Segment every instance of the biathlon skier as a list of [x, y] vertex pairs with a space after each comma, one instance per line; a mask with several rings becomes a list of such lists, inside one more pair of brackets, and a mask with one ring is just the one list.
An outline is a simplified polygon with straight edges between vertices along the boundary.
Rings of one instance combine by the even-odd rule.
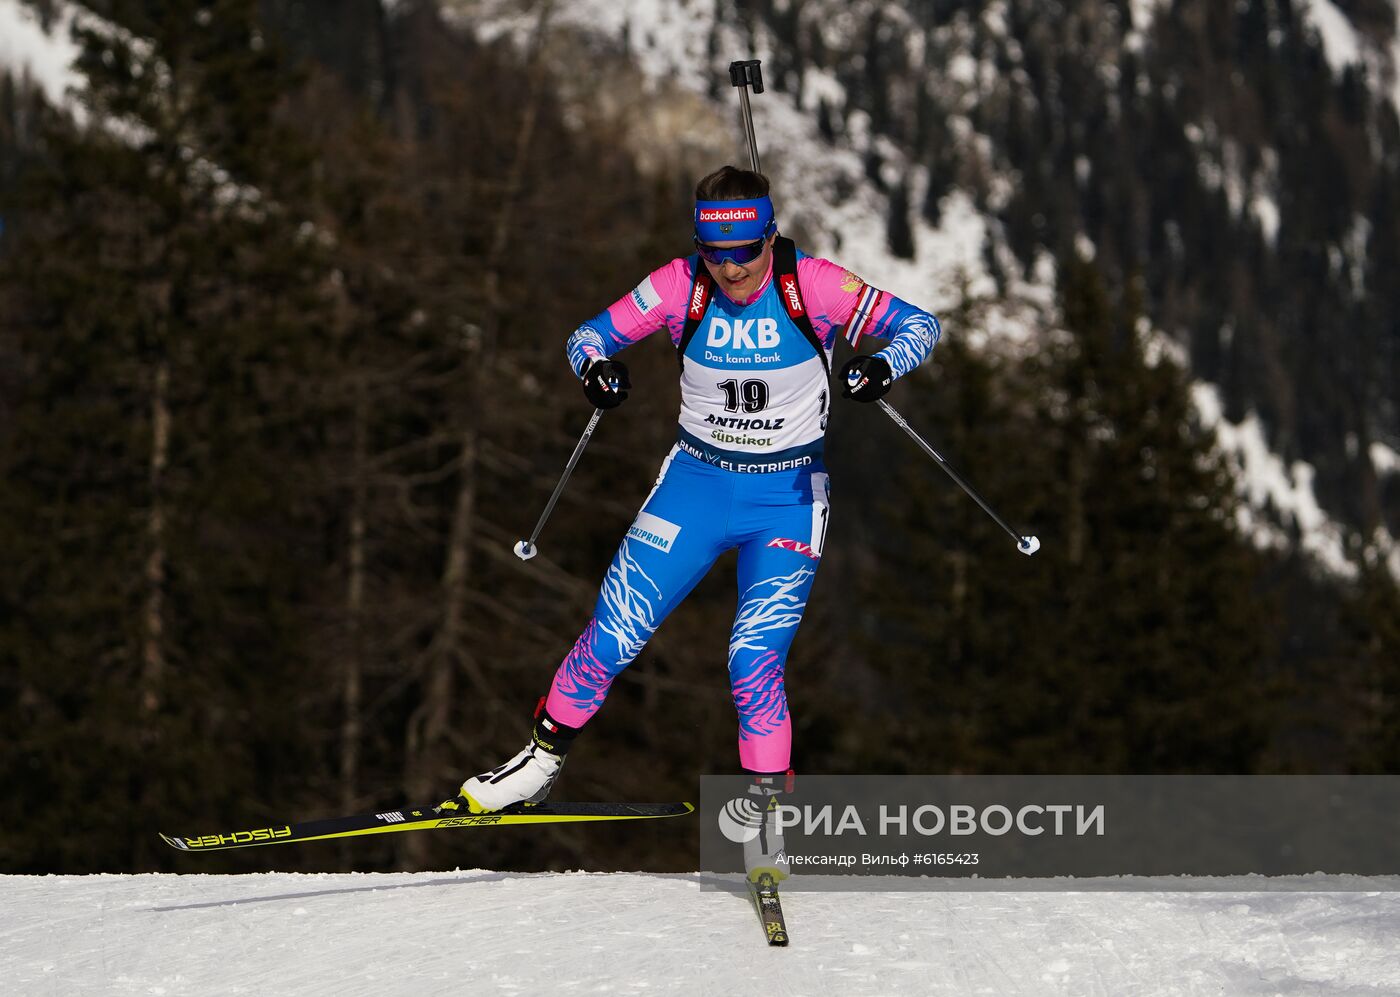
[[[663, 329], [680, 352], [681, 404], [678, 439], [607, 571], [594, 613], [539, 703], [530, 742], [504, 764], [467, 780], [440, 811], [481, 813], [546, 798], [578, 733], [602, 705], [614, 678], [636, 657], [653, 633], [726, 550], [736, 548], [739, 601], [729, 647], [728, 671], [738, 719], [738, 762], [754, 779], [751, 790], [769, 813], [790, 778], [792, 726], [784, 692], [784, 665], [819, 565], [828, 524], [829, 484], [821, 458], [830, 404], [829, 365], [839, 332], [857, 349], [865, 335], [889, 341], [882, 350], [852, 357], [841, 370], [842, 395], [860, 402], [873, 402], [929, 355], [941, 334], [938, 319], [824, 259], [806, 256], [779, 234], [766, 176], [727, 165], [698, 182], [694, 218], [695, 255], [670, 261], [568, 337], [567, 356], [590, 403], [611, 410], [627, 399], [631, 383], [618, 352]], [[763, 867], [779, 879], [787, 874], [779, 836], [762, 832], [745, 851], [749, 873]]]

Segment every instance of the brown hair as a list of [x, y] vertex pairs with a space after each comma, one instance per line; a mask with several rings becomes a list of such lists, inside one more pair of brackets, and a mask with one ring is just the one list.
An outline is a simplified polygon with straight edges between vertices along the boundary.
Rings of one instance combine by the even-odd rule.
[[695, 194], [697, 200], [744, 200], [762, 197], [768, 195], [770, 187], [768, 178], [763, 174], [726, 165], [706, 176], [697, 183]]

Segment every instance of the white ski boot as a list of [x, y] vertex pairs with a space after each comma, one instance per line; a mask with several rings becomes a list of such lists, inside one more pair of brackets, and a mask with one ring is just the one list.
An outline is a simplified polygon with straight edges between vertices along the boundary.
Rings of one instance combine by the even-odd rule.
[[790, 867], [778, 818], [778, 807], [785, 789], [790, 791], [792, 776], [791, 772], [784, 774], [757, 775], [748, 789], [746, 797], [733, 802], [747, 813], [747, 824], [758, 832], [743, 843], [746, 874], [749, 881], [756, 884], [766, 877], [774, 884], [789, 877]]
[[535, 727], [529, 744], [508, 761], [486, 772], [468, 779], [461, 785], [458, 796], [436, 808], [439, 813], [454, 814], [467, 812], [475, 814], [494, 812], [517, 803], [540, 803], [546, 798], [561, 770], [565, 755], [577, 731], [557, 724], [544, 712], [543, 701], [538, 709]]
[[562, 767], [564, 757], [549, 752], [533, 742], [505, 763], [487, 772], [468, 779], [462, 784], [459, 794], [468, 801], [470, 812], [479, 813], [495, 811], [518, 802], [538, 803], [546, 798]]

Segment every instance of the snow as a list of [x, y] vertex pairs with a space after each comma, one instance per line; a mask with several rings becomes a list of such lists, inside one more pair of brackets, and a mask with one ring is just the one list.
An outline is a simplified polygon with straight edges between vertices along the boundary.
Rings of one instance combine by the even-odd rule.
[[[568, 28], [618, 41], [627, 37], [630, 51], [641, 69], [652, 79], [672, 78], [687, 89], [704, 92], [706, 81], [704, 69], [708, 64], [707, 44], [714, 21], [713, 5], [695, 0], [679, 3], [674, 0], [636, 0], [623, 4], [607, 0], [571, 0], [553, 5], [548, 21], [550, 28]], [[486, 41], [507, 36], [522, 47], [538, 25], [538, 14], [529, 6], [513, 0], [447, 0], [442, 4], [443, 16]], [[734, 58], [750, 57], [763, 59], [766, 53], [759, 51], [746, 57], [733, 31], [724, 40], [724, 50], [739, 53]]]
[[1395, 108], [1400, 114], [1400, 8], [1397, 8], [1397, 27], [1396, 34], [1390, 49], [1390, 74], [1391, 86], [1390, 97]]
[[[50, 103], [65, 110], [82, 124], [88, 115], [76, 95], [86, 87], [86, 78], [72, 67], [81, 50], [71, 36], [74, 25], [108, 34], [131, 45], [140, 58], [150, 56], [151, 44], [74, 3], [58, 2], [51, 31], [46, 33], [31, 9], [15, 0], [0, 0], [0, 70], [16, 71], [34, 81]], [[221, 207], [252, 211], [263, 201], [259, 189], [235, 182], [226, 170], [187, 146], [180, 151], [192, 167], [192, 173], [210, 186]], [[100, 122], [102, 130], [133, 146], [150, 139], [150, 130], [138, 120], [109, 118]], [[169, 77], [163, 66], [157, 69]]]
[[1165, 0], [1129, 0], [1129, 9], [1131, 20], [1131, 27], [1125, 36], [1125, 47], [1130, 51], [1137, 52], [1142, 50], [1147, 32], [1160, 9], [1164, 6]]
[[1281, 219], [1281, 212], [1275, 192], [1279, 189], [1279, 158], [1276, 150], [1268, 146], [1260, 148], [1260, 165], [1249, 180], [1250, 194], [1248, 204], [1249, 210], [1269, 246], [1276, 249]]
[[1362, 49], [1361, 42], [1355, 29], [1345, 14], [1330, 0], [1305, 0], [1304, 8], [1308, 17], [1318, 32], [1325, 56], [1335, 76], [1340, 76], [1346, 67], [1360, 62]]
[[1383, 49], [1372, 39], [1357, 30], [1345, 13], [1333, 0], [1303, 0], [1302, 12], [1317, 31], [1324, 55], [1334, 76], [1339, 77], [1348, 66], [1358, 65], [1366, 68], [1381, 98], [1389, 100], [1400, 113], [1400, 5], [1396, 9], [1396, 32], [1388, 49]]
[[64, 7], [57, 18], [53, 33], [45, 32], [33, 10], [17, 0], [0, 0], [0, 71], [8, 70], [19, 76], [26, 76], [41, 89], [48, 101], [55, 106], [71, 105], [69, 92], [84, 85], [85, 79], [72, 68], [79, 53], [78, 45], [71, 39], [70, 30], [74, 15], [70, 8]]
[[[846, 95], [829, 70], [807, 69], [801, 107], [789, 95], [773, 90], [752, 102], [763, 168], [773, 178], [780, 222], [809, 251], [838, 260], [874, 284], [937, 312], [958, 307], [965, 297], [979, 306], [978, 328], [955, 331], [977, 350], [1029, 351], [1055, 324], [1055, 261], [1042, 256], [1028, 270], [1011, 253], [998, 222], [980, 209], [971, 191], [956, 188], [942, 197], [938, 226], [929, 225], [918, 211], [910, 212], [915, 258], [895, 258], [886, 243], [887, 198], [865, 181], [863, 153], [878, 148], [887, 182], [908, 181], [910, 204], [923, 204], [929, 173], [890, 142], [871, 134], [868, 117], [858, 108], [847, 108], [845, 128], [834, 144], [821, 138], [812, 111], [820, 95], [839, 107]], [[751, 40], [709, 3], [653, 0], [618, 6], [606, 0], [572, 0], [556, 8], [555, 26], [623, 40], [646, 77], [678, 85], [700, 100], [731, 57], [764, 57], [775, 42], [761, 26]], [[1301, 531], [1303, 548], [1330, 572], [1352, 578], [1340, 527], [1322, 511], [1312, 486], [1313, 467], [1301, 461], [1288, 466], [1270, 450], [1257, 415], [1236, 426], [1224, 420], [1217, 387], [1198, 381], [1193, 394], [1203, 422], [1218, 429], [1219, 446], [1239, 473], [1248, 504], [1241, 507], [1239, 527], [1260, 546], [1282, 547], [1289, 543], [1285, 523]], [[1235, 217], [1251, 216], [1270, 246], [1276, 244], [1282, 219], [1277, 195], [1278, 154], [1266, 148], [1260, 168], [1246, 177], [1239, 145], [1221, 137], [1213, 121], [1187, 125], [1187, 136], [1197, 148], [1202, 179], [1211, 189], [1223, 189]], [[992, 66], [971, 53], [971, 24], [961, 12], [937, 32], [955, 53], [941, 71], [956, 107], [972, 108]], [[959, 145], [980, 159], [986, 206], [995, 212], [1020, 182], [996, 157], [992, 142], [975, 131], [968, 114], [952, 114], [948, 123]], [[508, 35], [523, 43], [535, 22], [516, 5], [497, 0], [477, 3], [449, 0], [462, 25], [485, 39]], [[1333, 67], [1378, 54], [1361, 50], [1355, 30], [1330, 0], [1306, 0]], [[1164, 0], [1129, 0], [1128, 48], [1141, 48], [1145, 31], [1165, 7]], [[1368, 231], [1358, 223], [1338, 253], [1355, 291]], [[816, 26], [825, 33], [872, 9], [865, 3], [831, 8]], [[994, 32], [1005, 31], [1004, 4], [986, 6], [983, 25]], [[724, 86], [716, 124], [731, 112], [732, 96]], [[1000, 294], [987, 260], [995, 260], [1006, 281]], [[1078, 251], [1091, 257], [1093, 245], [1081, 236]], [[1181, 253], [1180, 236], [1169, 223], [1168, 236]], [[1387, 547], [1392, 564], [1400, 565], [1400, 551]]]
[[981, 22], [991, 36], [1003, 39], [1009, 35], [1008, 10], [1005, 0], [990, 0], [981, 17]]
[[[0, 0], [0, 71], [10, 71], [31, 80], [53, 106], [61, 108], [80, 124], [86, 123], [89, 114], [78, 95], [87, 85], [86, 77], [73, 67], [81, 50], [71, 32], [77, 26], [125, 41], [142, 57], [150, 54], [150, 42], [132, 35], [112, 22], [100, 17], [78, 4], [56, 0], [51, 28], [47, 33], [31, 9], [17, 0]], [[125, 142], [136, 144], [148, 139], [150, 130], [134, 119], [107, 119], [99, 123], [103, 130]]]
[[1246, 502], [1238, 508], [1238, 527], [1261, 548], [1285, 549], [1289, 544], [1289, 535], [1262, 510], [1270, 507], [1300, 531], [1300, 547], [1331, 573], [1342, 578], [1355, 578], [1355, 566], [1348, 560], [1342, 531], [1319, 506], [1313, 484], [1314, 468], [1305, 461], [1295, 461], [1289, 466], [1269, 448], [1262, 423], [1253, 411], [1237, 424], [1224, 417], [1224, 407], [1218, 387], [1205, 381], [1194, 381], [1191, 388], [1193, 404], [1204, 425], [1216, 431], [1218, 447], [1236, 471]]
[[847, 98], [845, 89], [830, 70], [814, 67], [808, 67], [803, 71], [802, 86], [804, 107], [808, 110], [815, 112], [820, 102], [824, 100], [831, 108], [839, 110], [845, 105]]
[[[1048, 256], [1032, 261], [1029, 280], [1007, 245], [997, 222], [979, 209], [971, 192], [955, 188], [942, 198], [939, 224], [931, 227], [917, 210], [910, 212], [916, 258], [895, 258], [885, 242], [888, 200], [865, 181], [862, 154], [873, 142], [892, 181], [908, 178], [910, 204], [922, 204], [928, 171], [871, 131], [861, 111], [849, 108], [845, 131], [832, 146], [821, 137], [812, 112], [819, 98], [843, 107], [847, 96], [831, 70], [806, 69], [801, 108], [791, 95], [772, 90], [752, 102], [764, 169], [774, 178], [781, 221], [811, 252], [836, 259], [878, 286], [937, 312], [960, 306], [964, 295], [980, 304], [979, 329], [957, 330], [977, 349], [1029, 350], [1054, 322], [1055, 264]], [[701, 0], [642, 0], [624, 5], [605, 0], [572, 0], [554, 6], [550, 25], [624, 44], [647, 79], [700, 103], [731, 57], [767, 58], [775, 40], [761, 27], [751, 40], [729, 16], [716, 21], [717, 6]], [[1322, 513], [1311, 488], [1312, 468], [1300, 462], [1287, 469], [1268, 449], [1256, 417], [1235, 426], [1220, 420], [1217, 388], [1200, 383], [1195, 396], [1204, 421], [1221, 429], [1220, 444], [1243, 474], [1248, 499], [1268, 501], [1304, 530], [1305, 546], [1326, 568], [1350, 575], [1337, 526]], [[0, 66], [21, 70], [37, 82], [50, 100], [80, 114], [82, 109], [66, 95], [83, 82], [70, 66], [77, 51], [67, 32], [75, 16], [95, 20], [87, 10], [63, 3], [53, 32], [47, 35], [20, 0], [0, 0]], [[1271, 245], [1276, 242], [1282, 215], [1276, 198], [1277, 156], [1267, 149], [1263, 167], [1246, 180], [1237, 150], [1208, 123], [1188, 126], [1206, 185], [1226, 190], [1233, 214], [1250, 213]], [[1396, 105], [1400, 100], [1400, 36], [1387, 54], [1359, 35], [1332, 0], [1304, 0], [1333, 69], [1361, 60], [1394, 85]], [[512, 0], [444, 0], [445, 13], [486, 41], [504, 36], [524, 45], [539, 21], [535, 13]], [[992, 143], [962, 114], [949, 119], [959, 144], [980, 156], [986, 205], [995, 212], [1018, 186], [1020, 178], [996, 161]], [[970, 108], [993, 65], [964, 54], [942, 69], [945, 79], [966, 89], [961, 100]], [[1360, 293], [1368, 230], [1358, 221], [1338, 256], [1355, 293]], [[713, 121], [689, 104], [681, 107], [690, 135], [708, 141], [730, 118], [732, 96], [727, 85]], [[1261, 508], [1241, 509], [1241, 524], [1260, 543], [1276, 547], [1287, 538]], [[1129, 47], [1140, 47], [1145, 31], [1166, 0], [1129, 0]], [[816, 26], [825, 33], [858, 22], [874, 9], [864, 3], [835, 7]], [[257, 193], [212, 173], [230, 203], [256, 205]], [[997, 1], [983, 11], [983, 24], [995, 33], [1005, 33], [1005, 5]], [[999, 292], [987, 262], [994, 258], [1005, 277], [1004, 295]], [[970, 27], [961, 15], [940, 31], [967, 32]], [[1400, 564], [1400, 551], [1389, 547], [1392, 564]], [[1092, 253], [1091, 243], [1081, 239], [1080, 252]]]
[[1346, 259], [1346, 269], [1353, 296], [1358, 301], [1365, 297], [1365, 275], [1368, 263], [1368, 248], [1372, 227], [1370, 220], [1365, 215], [1355, 214], [1352, 224], [1344, 240], [1343, 247]]
[[1400, 452], [1382, 443], [1374, 442], [1368, 446], [1368, 454], [1374, 469], [1380, 477], [1400, 471]]
[[1281, 218], [1280, 210], [1276, 201], [1273, 197], [1265, 194], [1256, 194], [1251, 198], [1250, 205], [1251, 214], [1258, 224], [1267, 244], [1271, 247], [1276, 248]]
[[[1239, 220], [1247, 209], [1270, 247], [1276, 249], [1281, 213], [1273, 192], [1278, 189], [1278, 159], [1276, 151], [1269, 147], [1261, 148], [1261, 166], [1247, 178], [1244, 173], [1244, 151], [1237, 141], [1221, 137], [1218, 127], [1208, 120], [1203, 124], [1189, 123], [1183, 127], [1184, 134], [1196, 148], [1198, 177], [1205, 188], [1212, 191], [1223, 190], [1231, 214]], [[1364, 231], [1361, 235], [1364, 250]]]
[[[890, 178], [910, 177], [910, 204], [922, 204], [928, 171], [886, 140], [871, 135], [867, 119], [857, 108], [849, 111], [843, 134], [834, 146], [822, 139], [812, 112], [820, 96], [840, 108], [847, 96], [830, 70], [807, 69], [801, 108], [792, 95], [771, 89], [751, 100], [762, 166], [773, 180], [780, 224], [802, 236], [803, 249], [834, 259], [893, 294], [937, 311], [958, 305], [963, 292], [991, 301], [997, 288], [984, 260], [987, 247], [1001, 257], [997, 227], [977, 207], [969, 193], [957, 189], [944, 198], [939, 226], [930, 226], [916, 208], [910, 212], [916, 255], [911, 261], [893, 257], [886, 244], [887, 199], [867, 183], [862, 155], [872, 142], [879, 148]], [[555, 6], [550, 25], [607, 39], [627, 39], [632, 58], [647, 77], [703, 96], [714, 79], [727, 80], [725, 68], [731, 58], [771, 58], [770, 47], [780, 42], [761, 29], [750, 40], [728, 16], [716, 22], [715, 6], [698, 0], [682, 3], [649, 0], [619, 5], [606, 0], [574, 0]], [[1053, 289], [1019, 279], [1020, 265], [1012, 261], [1007, 303], [991, 303], [987, 326], [1017, 342], [1027, 341], [1044, 325], [1045, 316], [1028, 314], [1053, 298]], [[484, 40], [507, 37], [523, 45], [537, 22], [517, 4], [496, 0], [470, 3], [448, 0], [443, 9], [451, 19]], [[992, 142], [973, 132], [967, 117], [952, 120], [960, 141], [983, 150], [992, 207], [1008, 196], [1018, 182], [991, 161]], [[848, 18], [857, 29], [865, 4], [833, 9], [817, 26], [832, 31]], [[970, 59], [963, 67], [970, 87], [996, 67]], [[731, 121], [734, 97], [725, 85], [723, 115]], [[992, 23], [1003, 14], [994, 4], [985, 13]], [[882, 7], [887, 18], [900, 16], [898, 8]], [[710, 35], [716, 35], [716, 56], [709, 52]]]
[[[642, 874], [518, 874], [477, 870], [410, 874], [110, 875], [0, 878], [0, 977], [14, 994], [209, 995], [264, 994], [412, 997], [427, 993], [568, 994], [999, 995], [1309, 994], [1315, 996], [1400, 993], [1400, 960], [1394, 959], [1394, 939], [1400, 928], [1400, 892], [1258, 892], [1224, 884], [1218, 892], [1058, 892], [790, 893], [783, 901], [793, 943], [786, 949], [768, 948], [746, 897], [703, 888], [697, 876]], [[1318, 891], [1337, 886], [1318, 876]]]
[[[1216, 434], [1216, 449], [1233, 469], [1243, 501], [1237, 511], [1237, 528], [1260, 549], [1286, 550], [1292, 543], [1286, 525], [1298, 529], [1301, 549], [1334, 576], [1355, 579], [1357, 570], [1347, 556], [1344, 533], [1319, 505], [1313, 485], [1315, 469], [1304, 460], [1287, 464], [1269, 448], [1262, 420], [1251, 411], [1238, 424], [1227, 419], [1219, 386], [1197, 378], [1190, 387], [1193, 408], [1202, 425]], [[1143, 317], [1137, 328], [1148, 364], [1155, 365], [1165, 359], [1184, 369], [1187, 365], [1186, 351], [1177, 343]], [[1396, 577], [1400, 579], [1400, 548], [1383, 529], [1373, 538]], [[1387, 447], [1372, 443], [1369, 456], [1378, 473], [1385, 473]], [[1220, 329], [1223, 340], [1234, 333], [1228, 324]]]

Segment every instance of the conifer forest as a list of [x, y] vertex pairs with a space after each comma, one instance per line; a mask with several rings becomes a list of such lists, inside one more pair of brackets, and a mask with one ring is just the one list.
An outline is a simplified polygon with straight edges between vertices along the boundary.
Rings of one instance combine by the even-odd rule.
[[[834, 6], [824, 0], [692, 0], [751, 50], [714, 43], [709, 97], [638, 75], [646, 34], [590, 42], [559, 1], [516, 4], [512, 31], [472, 31], [472, 3], [360, 0], [12, 0], [73, 39], [82, 87], [58, 102], [27, 73], [0, 64], [0, 798], [0, 873], [172, 871], [182, 866], [156, 829], [240, 826], [436, 803], [525, 744], [536, 703], [591, 613], [601, 577], [676, 437], [675, 349], [658, 335], [627, 351], [632, 398], [603, 417], [528, 562], [511, 554], [541, 513], [592, 411], [563, 352], [568, 334], [666, 261], [691, 252], [692, 192], [699, 176], [745, 156], [724, 65], [762, 51], [770, 105], [810, 108], [815, 136], [864, 156], [859, 186], [885, 208], [864, 220], [884, 259], [922, 267], [931, 232], [964, 197], [998, 232], [983, 284], [925, 286], [944, 333], [929, 362], [896, 384], [888, 398], [1004, 516], [1044, 543], [1030, 559], [875, 407], [835, 400], [827, 446], [833, 509], [824, 562], [785, 673], [798, 773], [1394, 773], [1400, 770], [1400, 478], [1365, 455], [1399, 447], [1400, 118], [1377, 73], [1337, 74], [1291, 0], [1171, 0], [1129, 45], [1129, 0], [914, 0]], [[693, 800], [699, 775], [735, 771], [735, 714], [725, 664], [736, 595], [731, 552], [666, 621], [580, 737], [553, 796], [570, 800]], [[532, 835], [397, 835], [205, 856], [199, 870], [694, 869], [694, 832], [662, 825], [621, 836], [551, 828]], [[1306, 461], [1345, 558], [1341, 569], [1310, 556], [1298, 517], [1260, 501], [1195, 402], [1198, 379], [1217, 385], [1232, 427], [1253, 412], [1283, 462]], [[1276, 229], [1255, 220], [1201, 164], [1229, 161], [1272, 182]], [[1036, 319], [1008, 338], [998, 310], [1042, 261], [1053, 277]], [[994, 70], [970, 110], [941, 88], [959, 59], [955, 46]], [[1336, 0], [1360, 32], [1393, 42], [1396, 9], [1385, 0]], [[664, 107], [688, 120], [639, 144]], [[777, 134], [759, 132], [765, 164], [785, 162]]]

